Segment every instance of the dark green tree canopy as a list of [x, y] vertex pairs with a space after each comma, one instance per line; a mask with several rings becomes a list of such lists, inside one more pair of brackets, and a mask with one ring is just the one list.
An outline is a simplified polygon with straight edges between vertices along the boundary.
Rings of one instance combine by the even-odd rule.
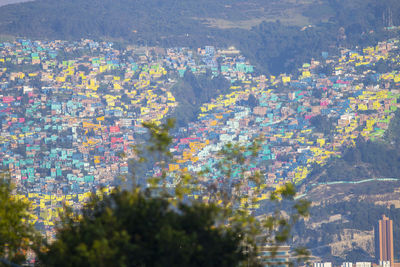
[[210, 205], [195, 204], [191, 205], [180, 204], [176, 208], [163, 198], [147, 197], [140, 192], [122, 191], [116, 191], [101, 201], [95, 201], [83, 210], [82, 218], [65, 216], [55, 242], [49, 245], [46, 252], [38, 254], [41, 264], [48, 266], [237, 266], [246, 256], [240, 247], [242, 237], [240, 231], [215, 224], [220, 220], [220, 210], [216, 206]]
[[[5, 260], [4, 262], [21, 263], [25, 262], [25, 257], [26, 251], [34, 246], [39, 237], [32, 224], [30, 224], [31, 215], [29, 212], [29, 203], [24, 202], [13, 197], [12, 193], [13, 187], [6, 174], [0, 172], [0, 259]], [[0, 266], [3, 266], [1, 261]]]

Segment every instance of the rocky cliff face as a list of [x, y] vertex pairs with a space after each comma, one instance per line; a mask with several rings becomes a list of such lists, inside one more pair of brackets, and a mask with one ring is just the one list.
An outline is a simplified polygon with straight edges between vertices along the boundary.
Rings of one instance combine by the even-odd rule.
[[342, 258], [346, 258], [347, 253], [357, 247], [363, 250], [368, 253], [372, 258], [375, 252], [374, 239], [374, 231], [361, 231], [354, 229], [344, 229], [334, 237], [333, 240], [330, 244], [331, 250], [332, 255], [338, 257]]

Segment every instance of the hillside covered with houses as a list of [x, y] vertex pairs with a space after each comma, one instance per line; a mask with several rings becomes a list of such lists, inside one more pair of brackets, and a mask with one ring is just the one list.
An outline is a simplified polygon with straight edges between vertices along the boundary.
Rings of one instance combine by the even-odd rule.
[[[17, 185], [18, 198], [31, 200], [35, 214], [34, 222], [39, 229], [52, 235], [59, 208], [64, 204], [79, 209], [91, 193], [101, 189], [107, 191], [118, 183], [120, 175], [130, 175], [129, 159], [133, 157], [132, 146], [143, 142], [146, 131], [142, 124], [148, 120], [160, 124], [180, 107], [182, 96], [175, 93], [176, 85], [192, 75], [196, 77], [205, 76], [211, 79], [218, 77], [229, 85], [221, 95], [205, 97], [191, 121], [176, 128], [173, 133], [173, 144], [170, 150], [177, 160], [169, 165], [169, 186], [174, 187], [176, 173], [183, 170], [193, 173], [215, 168], [220, 159], [217, 153], [230, 142], [248, 146], [256, 137], [263, 137], [262, 149], [255, 162], [248, 166], [248, 172], [259, 170], [264, 174], [259, 202], [251, 207], [256, 213], [263, 213], [262, 205], [269, 189], [290, 181], [298, 185], [307, 183], [314, 168], [324, 166], [331, 158], [340, 158], [346, 148], [356, 145], [357, 140], [373, 141], [382, 140], [399, 106], [397, 101], [400, 95], [399, 40], [392, 39], [361, 49], [341, 49], [338, 54], [321, 53], [321, 59], [304, 63], [298, 70], [299, 75], [289, 74], [269, 75], [256, 68], [235, 47], [223, 48], [208, 46], [197, 48], [180, 47], [172, 48], [127, 46], [119, 47], [111, 42], [101, 42], [85, 39], [76, 42], [55, 40], [47, 41], [17, 39], [17, 41], [0, 43], [0, 156], [2, 169], [9, 170], [13, 182]], [[204, 181], [222, 186], [218, 172], [210, 172]], [[241, 189], [251, 193], [256, 185], [249, 183]], [[148, 172], [157, 175], [160, 170], [156, 167]], [[348, 177], [330, 177], [331, 180], [342, 180]], [[207, 199], [199, 194], [190, 197]], [[232, 184], [237, 179], [234, 172]], [[379, 67], [384, 63], [387, 68]]]

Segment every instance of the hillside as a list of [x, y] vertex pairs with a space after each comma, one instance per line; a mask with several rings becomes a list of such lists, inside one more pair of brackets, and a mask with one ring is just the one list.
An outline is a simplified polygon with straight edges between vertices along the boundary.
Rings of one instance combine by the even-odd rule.
[[310, 249], [313, 255], [317, 255], [323, 258], [327, 261], [331, 260], [336, 263], [340, 263], [344, 261], [374, 261], [375, 257], [374, 228], [378, 221], [384, 214], [390, 217], [394, 222], [395, 258], [400, 258], [399, 250], [400, 246], [400, 181], [392, 181], [394, 180], [382, 181], [376, 180], [374, 181], [368, 181], [357, 184], [350, 184], [346, 183], [331, 185], [319, 185], [314, 187], [306, 194], [305, 198], [312, 201], [311, 214], [310, 219], [297, 225], [295, 230], [296, 234], [294, 241], [295, 243], [305, 245]]
[[[226, 46], [235, 45], [261, 70], [267, 70], [272, 73], [291, 72], [311, 57], [319, 57], [322, 51], [332, 50], [339, 45], [367, 45], [394, 33], [381, 32], [383, 26], [399, 24], [400, 4], [395, 1], [347, 1], [305, 0], [299, 1], [289, 0], [281, 1], [241, 0], [229, 1], [193, 0], [185, 1], [169, 0], [165, 1], [155, 0], [138, 0], [134, 1], [124, 0], [115, 1], [107, 0], [61, 0], [55, 1], [45, 0], [9, 5], [0, 8], [0, 34], [43, 39], [75, 39], [86, 38], [109, 39], [143, 45], [182, 46], [194, 46], [211, 45]], [[388, 22], [382, 19], [388, 11], [393, 19]]]
[[[238, 0], [232, 1], [212, 1], [208, 0], [196, 1], [192, 0], [184, 1], [170, 0], [166, 1], [154, 0], [147, 1], [141, 0], [133, 1], [125, 0], [113, 1], [107, 0], [103, 1], [95, 0], [84, 1], [78, 0], [69, 1], [65, 0], [52, 1], [48, 0], [41, 0], [27, 3], [6, 6], [0, 9], [1, 21], [1, 33], [15, 34], [32, 38], [59, 38], [63, 39], [95, 37], [101, 37], [122, 38], [129, 41], [160, 42], [167, 44], [174, 38], [182, 38], [176, 42], [185, 42], [189, 40], [199, 41], [201, 37], [215, 33], [215, 29], [222, 28], [244, 28], [248, 29], [264, 20], [273, 21], [280, 19], [291, 24], [303, 26], [309, 22], [309, 18], [300, 15], [312, 1], [295, 1], [299, 3], [293, 5], [292, 0], [280, 1], [262, 1], [258, 0], [242, 1]], [[297, 14], [301, 19], [287, 19], [287, 14]], [[213, 40], [216, 36], [208, 36], [208, 39]]]
[[356, 145], [345, 149], [341, 157], [332, 157], [325, 166], [316, 166], [300, 187], [301, 197], [310, 200], [312, 204], [310, 220], [304, 223], [297, 225], [295, 242], [307, 244], [313, 254], [338, 263], [345, 261], [359, 261], [364, 260], [371, 261], [375, 259], [374, 227], [383, 214], [389, 216], [394, 222], [395, 257], [400, 258], [399, 250], [400, 246], [400, 174], [399, 165], [400, 112], [397, 110], [383, 138], [374, 140], [364, 141], [361, 137], [357, 140]]
[[[366, 141], [361, 137], [357, 138], [355, 147], [350, 147], [343, 149], [341, 157], [332, 157], [325, 166], [315, 166], [313, 170], [308, 177], [306, 184], [313, 183], [326, 183], [338, 181], [356, 181], [368, 178], [400, 178], [400, 170], [400, 112], [396, 111], [394, 118], [390, 122], [389, 127], [383, 138], [372, 141], [370, 140]], [[305, 188], [303, 184], [303, 189]]]
[[[163, 119], [173, 111], [180, 127], [174, 142], [174, 151], [179, 158], [179, 165], [169, 166], [174, 170], [195, 165], [194, 171], [215, 164], [211, 155], [226, 141], [251, 141], [259, 131], [267, 138], [258, 164], [262, 171], [269, 171], [267, 183], [278, 184], [288, 177], [294, 181], [302, 181], [300, 193], [312, 202], [311, 220], [297, 225], [295, 243], [308, 246], [313, 254], [335, 262], [343, 261], [370, 260], [374, 257], [373, 226], [384, 213], [394, 220], [396, 240], [400, 240], [400, 182], [396, 180], [368, 180], [372, 178], [400, 178], [400, 112], [391, 120], [399, 91], [398, 50], [386, 51], [397, 43], [388, 42], [379, 45], [377, 41], [398, 35], [396, 30], [385, 30], [385, 26], [400, 25], [400, 1], [292, 0], [179, 1], [175, 0], [87, 0], [39, 0], [0, 8], [0, 37], [11, 35], [36, 39], [79, 39], [112, 40], [116, 45], [90, 40], [75, 42], [42, 41], [38, 42], [19, 40], [15, 44], [21, 55], [3, 46], [6, 56], [1, 66], [4, 83], [4, 111], [12, 110], [15, 117], [2, 121], [4, 133], [35, 121], [41, 134], [17, 143], [18, 138], [9, 141], [24, 178], [23, 183], [34, 188], [39, 182], [35, 179], [42, 176], [51, 181], [64, 182], [62, 192], [52, 185], [39, 197], [60, 193], [59, 203], [67, 193], [75, 194], [74, 201], [79, 204], [86, 185], [95, 181], [94, 170], [108, 170], [107, 162], [116, 161], [120, 152], [133, 142], [128, 132], [142, 133], [140, 122], [154, 118]], [[356, 139], [355, 147], [350, 147], [351, 134], [345, 135], [346, 124], [335, 140], [348, 140], [337, 149], [331, 130], [336, 128], [337, 121], [354, 113], [358, 118], [357, 131], [364, 129], [372, 135], [376, 128], [367, 127], [368, 115], [384, 115], [384, 121], [390, 121], [390, 126], [384, 139]], [[31, 195], [36, 204], [40, 225], [44, 229], [50, 225], [52, 217], [37, 196]], [[382, 91], [379, 99], [382, 103], [363, 113], [358, 108], [362, 105], [372, 105], [368, 99], [359, 97], [358, 93], [376, 97]], [[243, 55], [229, 53], [223, 48], [234, 45]], [[129, 166], [122, 162], [112, 168], [128, 172]], [[3, 158], [3, 165], [14, 166], [13, 159]], [[97, 125], [101, 121], [108, 133], [100, 132]], [[191, 48], [164, 49], [160, 47], [187, 46]], [[80, 92], [82, 97], [75, 97], [71, 87]], [[348, 111], [351, 97], [354, 101], [352, 111]], [[291, 71], [292, 75], [269, 76]], [[33, 160], [19, 161], [31, 154]], [[217, 45], [218, 49], [212, 47], [198, 48], [205, 45]], [[67, 151], [74, 144], [77, 152]], [[57, 163], [48, 166], [49, 158]], [[82, 112], [77, 120], [75, 110]], [[311, 172], [309, 161], [315, 163]], [[2, 153], [9, 153], [5, 145]], [[399, 241], [394, 245], [399, 252]], [[361, 49], [371, 43], [370, 49]], [[70, 131], [71, 122], [76, 128]], [[113, 177], [108, 173], [101, 177]], [[384, 131], [387, 125], [377, 130]], [[85, 135], [85, 141], [78, 139]], [[330, 155], [336, 155], [326, 162]], [[137, 48], [130, 44], [142, 45]]]

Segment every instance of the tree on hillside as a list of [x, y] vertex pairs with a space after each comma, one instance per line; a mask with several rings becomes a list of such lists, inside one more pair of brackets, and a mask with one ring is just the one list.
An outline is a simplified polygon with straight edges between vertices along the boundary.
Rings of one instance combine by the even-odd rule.
[[12, 193], [13, 188], [6, 174], [2, 173], [0, 177], [0, 260], [0, 267], [2, 261], [3, 264], [10, 263], [23, 263], [26, 258], [26, 252], [34, 246], [38, 240], [39, 236], [32, 224], [28, 221], [31, 219], [31, 215], [29, 211], [29, 203], [16, 199]]
[[58, 232], [56, 241], [48, 246], [48, 252], [39, 255], [40, 262], [46, 266], [206, 266], [236, 266], [246, 258], [244, 252], [240, 245], [242, 238], [240, 229], [229, 228], [215, 224], [219, 219], [220, 210], [216, 206], [196, 204], [188, 205], [181, 203], [176, 207], [170, 205], [167, 199], [159, 197], [148, 198], [141, 192], [117, 191], [83, 210], [83, 215], [82, 219], [72, 216], [64, 220], [61, 228]]
[[391, 119], [388, 130], [385, 133], [385, 138], [388, 142], [393, 144], [397, 147], [399, 147], [400, 145], [400, 110], [397, 110], [393, 119]]
[[[237, 145], [229, 145], [217, 156], [220, 160], [218, 164], [219, 171], [224, 180], [220, 186], [215, 186], [207, 179], [211, 172], [205, 171], [195, 175], [182, 170], [181, 173], [169, 173], [169, 164], [173, 164], [175, 160], [169, 150], [172, 140], [168, 132], [175, 124], [169, 119], [166, 124], [144, 123], [149, 132], [148, 144], [145, 146], [146, 154], [137, 149], [138, 161], [144, 161], [143, 155], [150, 156], [155, 162], [156, 174], [147, 180], [148, 186], [144, 188], [133, 178], [133, 188], [129, 190], [116, 189], [109, 195], [95, 196], [79, 214], [67, 209], [58, 227], [56, 239], [53, 243], [47, 244], [38, 252], [40, 263], [45, 266], [260, 266], [258, 240], [262, 238], [262, 245], [269, 245], [273, 254], [279, 246], [289, 239], [292, 225], [301, 217], [308, 215], [308, 203], [295, 201], [289, 214], [284, 215], [280, 209], [283, 200], [292, 200], [295, 193], [294, 186], [288, 183], [270, 192], [269, 202], [276, 207], [275, 212], [258, 218], [254, 214], [252, 208], [261, 189], [261, 175], [257, 172], [247, 175], [249, 160], [256, 156], [260, 146], [258, 141], [248, 148]], [[250, 182], [255, 183], [257, 188], [247, 193], [240, 190], [243, 185]], [[231, 174], [236, 170], [240, 171], [239, 180]], [[243, 203], [243, 197], [247, 202], [243, 207], [237, 204]], [[299, 254], [305, 250], [298, 250]]]
[[199, 108], [202, 104], [210, 101], [218, 96], [227, 92], [231, 84], [224, 76], [220, 75], [214, 77], [211, 72], [206, 72], [205, 74], [195, 75], [188, 67], [183, 78], [179, 80], [177, 84], [173, 86], [172, 90], [177, 100], [180, 104], [175, 111], [173, 116], [177, 118], [177, 122], [178, 126], [186, 126], [188, 122], [192, 121], [197, 117]]

